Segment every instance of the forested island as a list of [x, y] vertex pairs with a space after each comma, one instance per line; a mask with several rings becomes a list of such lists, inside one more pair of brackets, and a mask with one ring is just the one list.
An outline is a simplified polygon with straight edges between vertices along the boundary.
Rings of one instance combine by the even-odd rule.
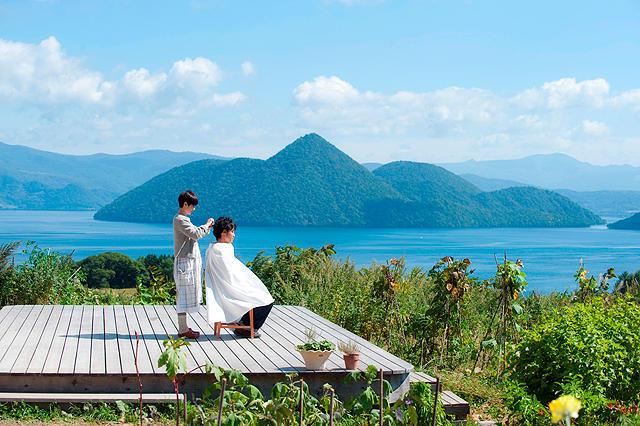
[[424, 163], [393, 162], [371, 171], [316, 134], [308, 134], [298, 139], [267, 160], [240, 158], [228, 161], [200, 160], [174, 168], [129, 191], [98, 211], [94, 218], [101, 220], [156, 223], [170, 221], [176, 210], [176, 195], [186, 188], [191, 188], [199, 195], [201, 202], [193, 218], [195, 222], [205, 220], [207, 216], [231, 215], [242, 225], [258, 226], [413, 227], [581, 227], [604, 223], [600, 217], [556, 192], [532, 187], [520, 187], [484, 192], [464, 179], [438, 166]]

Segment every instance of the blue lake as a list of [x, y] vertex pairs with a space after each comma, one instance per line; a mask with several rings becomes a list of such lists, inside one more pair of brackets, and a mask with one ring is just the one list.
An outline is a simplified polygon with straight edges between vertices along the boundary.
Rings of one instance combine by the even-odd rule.
[[[260, 250], [272, 254], [276, 245], [294, 244], [303, 247], [319, 247], [328, 243], [334, 244], [339, 258], [348, 258], [360, 266], [404, 256], [409, 266], [419, 266], [427, 269], [445, 255], [470, 258], [479, 278], [487, 278], [495, 273], [494, 254], [500, 259], [506, 249], [509, 258], [523, 258], [530, 289], [544, 292], [569, 290], [574, 287], [573, 276], [581, 258], [590, 272], [597, 275], [614, 266], [617, 272], [640, 270], [640, 232], [607, 229], [603, 227], [549, 229], [545, 228], [467, 229], [396, 229], [240, 227], [236, 233], [236, 254], [243, 261], [250, 261]], [[147, 224], [104, 222], [92, 220], [93, 212], [22, 211], [0, 210], [0, 244], [12, 241], [35, 241], [42, 247], [73, 254], [76, 259], [106, 251], [118, 251], [134, 257], [150, 253], [172, 254], [172, 224]], [[199, 245], [204, 252], [211, 239], [206, 236]]]

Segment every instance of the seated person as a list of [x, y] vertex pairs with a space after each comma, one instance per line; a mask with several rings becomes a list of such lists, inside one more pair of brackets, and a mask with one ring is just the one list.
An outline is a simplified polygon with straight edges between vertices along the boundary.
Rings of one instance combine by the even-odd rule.
[[[237, 322], [243, 325], [249, 325], [249, 310], [253, 308], [254, 312], [254, 331], [259, 329], [266, 319], [273, 305], [274, 301], [268, 290], [259, 278], [235, 256], [233, 242], [235, 235], [236, 225], [230, 217], [220, 217], [214, 222], [213, 233], [217, 241], [210, 244], [206, 252], [205, 280], [206, 284], [206, 304], [209, 323], [213, 325], [217, 322]], [[236, 334], [245, 337], [251, 334], [248, 330], [240, 329], [233, 329]]]

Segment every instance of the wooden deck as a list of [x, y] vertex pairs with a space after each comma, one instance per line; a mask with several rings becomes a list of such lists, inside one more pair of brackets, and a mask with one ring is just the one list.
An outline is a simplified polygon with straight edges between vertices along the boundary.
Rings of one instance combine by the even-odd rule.
[[[138, 366], [145, 393], [165, 393], [174, 390], [163, 369], [156, 363], [163, 350], [162, 342], [170, 335], [176, 336], [177, 316], [173, 305], [15, 305], [0, 309], [0, 388], [3, 392], [122, 393], [138, 393], [135, 359], [136, 331], [139, 335]], [[204, 334], [186, 348], [188, 369], [197, 369], [186, 381], [180, 390], [190, 395], [199, 395], [211, 380], [199, 366], [209, 363], [228, 369], [239, 370], [264, 392], [290, 372], [302, 374], [312, 390], [319, 393], [324, 383], [333, 383], [338, 394], [344, 397], [360, 391], [359, 385], [347, 384], [342, 379], [348, 374], [340, 353], [336, 351], [329, 358], [323, 371], [305, 371], [303, 359], [294, 347], [303, 341], [305, 329], [314, 327], [320, 336], [334, 342], [354, 340], [361, 346], [361, 370], [371, 364], [382, 370], [394, 389], [408, 387], [412, 365], [304, 308], [296, 306], [275, 306], [261, 330], [261, 337], [256, 339], [237, 338], [230, 330], [222, 330], [222, 339], [215, 339], [212, 326], [207, 323], [204, 306], [198, 314], [189, 314], [189, 325]]]

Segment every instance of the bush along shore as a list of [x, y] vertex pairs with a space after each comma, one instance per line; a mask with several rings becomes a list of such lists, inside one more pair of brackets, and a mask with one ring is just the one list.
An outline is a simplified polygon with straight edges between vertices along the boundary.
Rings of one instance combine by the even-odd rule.
[[[579, 425], [640, 424], [640, 272], [616, 274], [612, 268], [594, 276], [581, 263], [576, 271], [574, 292], [544, 294], [526, 294], [526, 261], [502, 257], [497, 259], [495, 277], [480, 281], [474, 275], [472, 260], [444, 257], [429, 270], [407, 268], [402, 258], [363, 268], [335, 259], [333, 245], [320, 248], [277, 247], [273, 256], [259, 254], [247, 265], [264, 281], [278, 304], [301, 305], [414, 364], [416, 368], [440, 377], [446, 386], [471, 403], [473, 419], [493, 419], [506, 424], [545, 425], [569, 419]], [[135, 260], [111, 253], [75, 262], [71, 256], [42, 249], [34, 244], [26, 244], [26, 262], [16, 265], [12, 260], [18, 244], [0, 246], [0, 305], [41, 303], [82, 304], [174, 303], [175, 286], [171, 278], [171, 257], [149, 256]], [[301, 384], [295, 376], [282, 385], [282, 395], [259, 398], [235, 372], [217, 372], [220, 380], [226, 376], [233, 391], [228, 398], [255, 399], [264, 405], [285, 397], [285, 385], [292, 389]], [[342, 424], [368, 424], [363, 415], [375, 415], [352, 402], [342, 402], [335, 398], [343, 411]], [[212, 400], [193, 407], [192, 418], [204, 421], [219, 411]], [[387, 424], [411, 424], [412, 414], [402, 408], [397, 417], [389, 416]], [[319, 425], [327, 419], [323, 399], [312, 400]], [[11, 410], [4, 405], [0, 415], [5, 418]], [[109, 413], [114, 416], [122, 411], [111, 406]], [[237, 415], [223, 409], [224, 419]], [[173, 342], [178, 353], [182, 344]]]

